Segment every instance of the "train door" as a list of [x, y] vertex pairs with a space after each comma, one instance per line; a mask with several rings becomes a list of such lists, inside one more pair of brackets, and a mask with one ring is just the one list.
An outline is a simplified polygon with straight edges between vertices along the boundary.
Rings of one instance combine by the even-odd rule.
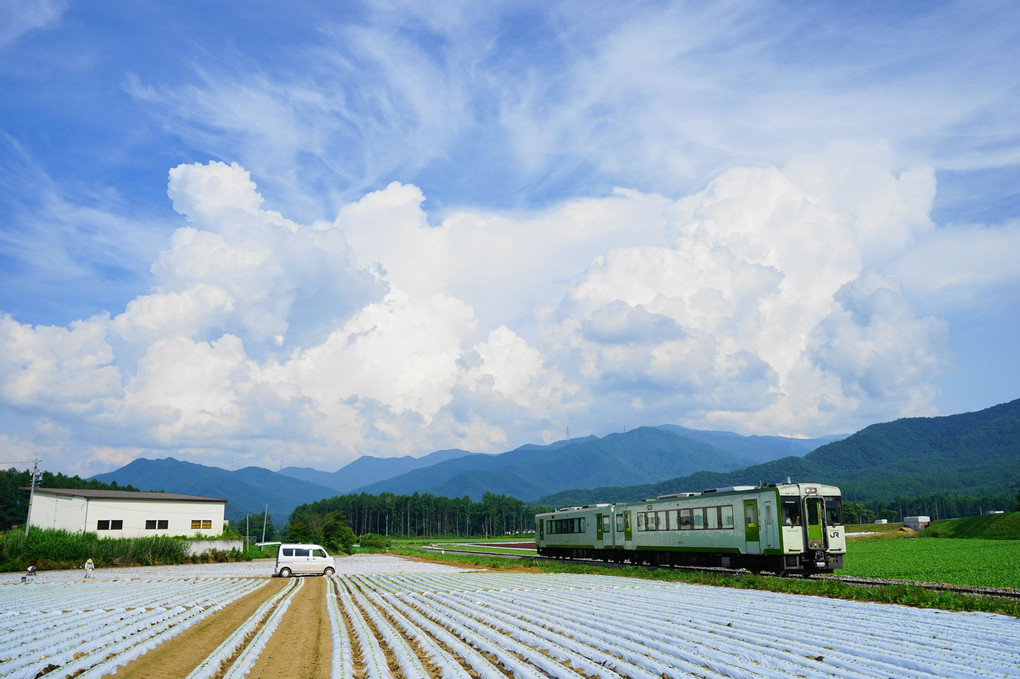
[[746, 553], [751, 554], [756, 554], [760, 553], [760, 531], [757, 500], [754, 499], [750, 500], [744, 500], [745, 538], [746, 546]]
[[628, 510], [623, 511], [624, 541], [624, 548], [627, 550], [634, 550], [633, 533], [633, 510]]
[[815, 550], [819, 550], [824, 549], [823, 503], [821, 497], [807, 497], [805, 500], [805, 525], [807, 536], [808, 549]]
[[765, 500], [764, 505], [763, 516], [761, 521], [763, 534], [760, 535], [763, 551], [768, 550], [775, 549], [775, 544], [778, 533], [775, 520], [775, 513], [772, 500]]
[[604, 534], [603, 513], [596, 513], [595, 518], [596, 529], [595, 544], [595, 549], [602, 549], [604, 542]]

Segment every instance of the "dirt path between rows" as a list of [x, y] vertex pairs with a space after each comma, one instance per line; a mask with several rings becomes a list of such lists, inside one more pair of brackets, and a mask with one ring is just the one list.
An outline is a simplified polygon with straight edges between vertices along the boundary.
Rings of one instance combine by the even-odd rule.
[[277, 679], [281, 677], [292, 677], [304, 679], [329, 679], [331, 670], [332, 642], [326, 606], [326, 579], [322, 577], [306, 577], [303, 586], [295, 596], [277, 628], [247, 676], [250, 679]]
[[217, 611], [166, 642], [117, 670], [114, 676], [118, 679], [151, 679], [155, 677], [170, 679], [185, 677], [193, 670], [237, 628], [252, 616], [261, 604], [289, 583], [284, 579], [266, 579], [266, 585]]

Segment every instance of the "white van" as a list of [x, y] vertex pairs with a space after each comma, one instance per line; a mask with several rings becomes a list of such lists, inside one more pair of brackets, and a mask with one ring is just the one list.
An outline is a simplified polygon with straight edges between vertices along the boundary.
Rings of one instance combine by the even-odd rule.
[[332, 575], [335, 571], [335, 561], [328, 554], [324, 548], [315, 544], [302, 544], [284, 543], [279, 546], [275, 567], [274, 576], [283, 577], [289, 577], [294, 574], [315, 574]]

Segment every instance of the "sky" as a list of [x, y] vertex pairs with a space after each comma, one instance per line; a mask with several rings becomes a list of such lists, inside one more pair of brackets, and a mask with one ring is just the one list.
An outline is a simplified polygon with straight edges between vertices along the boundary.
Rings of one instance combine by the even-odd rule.
[[333, 471], [362, 455], [420, 455], [446, 447], [485, 452], [664, 423], [750, 434], [812, 437], [853, 432], [876, 422], [979, 410], [1020, 397], [1020, 115], [1020, 12], [1012, 2], [348, 2], [147, 3], [6, 0], [0, 11], [0, 467], [39, 458], [42, 469], [91, 477], [137, 459], [172, 457], [225, 468], [301, 466]]

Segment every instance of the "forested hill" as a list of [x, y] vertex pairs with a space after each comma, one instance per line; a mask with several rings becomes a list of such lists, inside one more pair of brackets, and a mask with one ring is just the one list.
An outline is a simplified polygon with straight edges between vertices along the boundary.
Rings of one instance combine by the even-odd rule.
[[727, 473], [701, 472], [655, 484], [576, 490], [545, 496], [539, 502], [558, 506], [596, 502], [637, 500], [662, 494], [727, 486], [785, 481], [788, 477], [796, 481], [817, 481], [839, 485], [847, 498], [856, 501], [887, 500], [938, 493], [953, 496], [979, 496], [1015, 492], [1020, 485], [1020, 399], [981, 411], [935, 418], [908, 418], [870, 426], [843, 440], [827, 444], [802, 457], [789, 457]]

